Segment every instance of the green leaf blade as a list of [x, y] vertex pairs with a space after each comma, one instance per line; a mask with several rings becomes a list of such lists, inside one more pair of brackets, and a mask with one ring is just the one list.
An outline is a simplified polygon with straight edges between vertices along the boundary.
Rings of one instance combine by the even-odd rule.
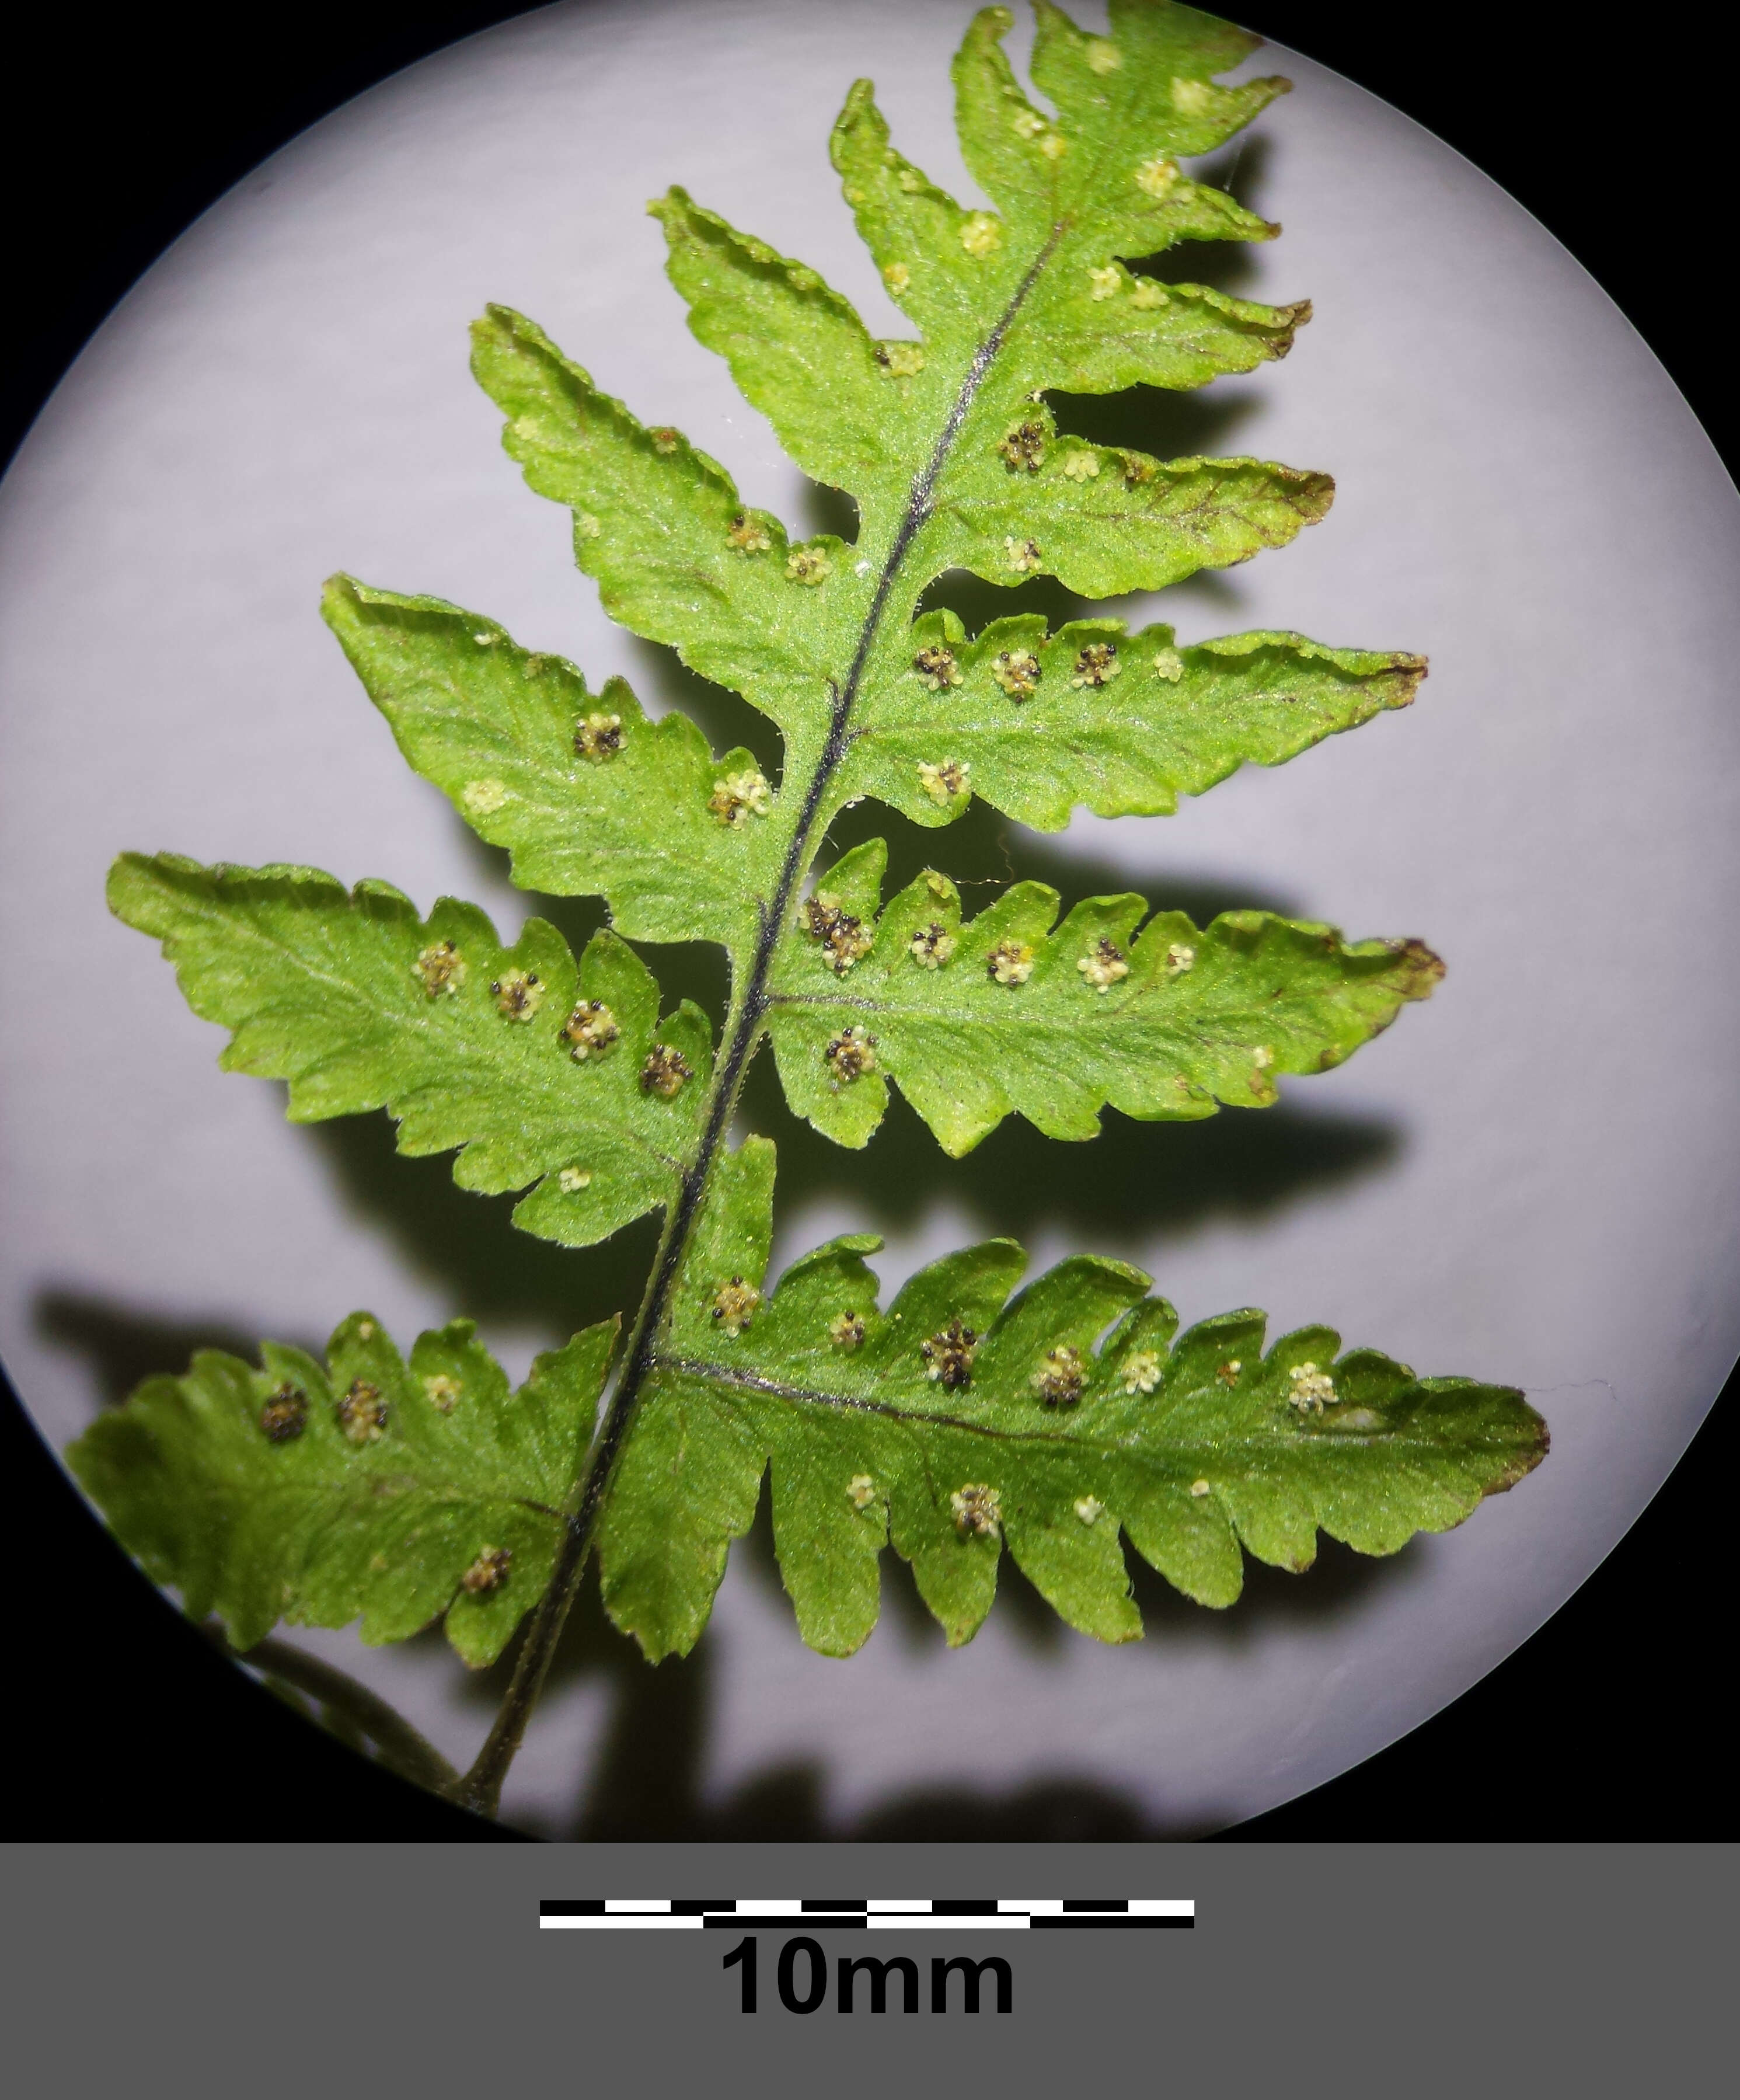
[[549, 895], [600, 894], [608, 899], [615, 929], [631, 938], [667, 942], [706, 938], [740, 953], [753, 946], [756, 902], [770, 891], [776, 870], [766, 822], [755, 816], [725, 822], [713, 805], [725, 780], [755, 766], [747, 751], [715, 760], [698, 729], [680, 711], [650, 721], [624, 681], [615, 679], [593, 695], [579, 673], [562, 658], [522, 649], [496, 624], [435, 599], [403, 597], [338, 576], [327, 585], [323, 612], [410, 765], [443, 791], [478, 836], [510, 850], [514, 881]]
[[[1003, 1546], [1068, 1624], [1094, 1638], [1121, 1642], [1141, 1632], [1119, 1537], [1197, 1602], [1223, 1608], [1240, 1594], [1243, 1552], [1298, 1572], [1311, 1564], [1319, 1529], [1367, 1553], [1392, 1554], [1417, 1533], [1449, 1530], [1540, 1462], [1546, 1427], [1517, 1391], [1461, 1379], [1425, 1379], [1368, 1349], [1342, 1354], [1333, 1330], [1302, 1329], [1263, 1352], [1263, 1316], [1246, 1311], [1201, 1323], [1174, 1340], [1177, 1316], [1128, 1265], [1085, 1256], [1065, 1261], [1012, 1298], [1025, 1257], [1007, 1241], [965, 1250], [920, 1270], [883, 1312], [858, 1237], [815, 1251], [762, 1299], [763, 1271], [742, 1267], [769, 1242], [771, 1154], [734, 1167], [711, 1192], [702, 1269], [751, 1289], [729, 1326], [695, 1317], [658, 1357], [605, 1515], [600, 1546], [612, 1616], [653, 1655], [686, 1650], [700, 1635], [731, 1541], [752, 1523], [761, 1476], [771, 1470], [776, 1549], [804, 1639], [825, 1654], [852, 1652], [876, 1621], [875, 1561], [885, 1540], [904, 1558], [950, 1644], [970, 1639], [991, 1605]], [[665, 1523], [681, 1533], [674, 1564], [656, 1546]]]
[[[946, 823], [966, 808], [966, 796], [941, 801], [927, 783], [945, 765], [962, 767], [967, 790], [1039, 831], [1062, 830], [1077, 805], [1103, 816], [1170, 814], [1182, 796], [1200, 796], [1245, 765], [1280, 765], [1330, 736], [1411, 703], [1426, 671], [1425, 659], [1404, 653], [1330, 649], [1295, 634], [1259, 631], [1179, 648], [1172, 627], [1157, 624], [1131, 636], [1119, 620], [1073, 620], [1052, 633], [1042, 615], [1020, 614], [993, 621], [971, 642], [952, 613], [936, 611], [914, 624], [910, 660], [894, 663], [865, 693], [859, 733], [839, 775], [839, 798], [871, 795], [921, 823]], [[945, 681], [925, 674], [941, 651], [949, 658]]]
[[216, 1612], [237, 1649], [251, 1648], [279, 1622], [340, 1627], [355, 1621], [369, 1644], [400, 1640], [446, 1614], [451, 1643], [472, 1667], [492, 1661], [548, 1586], [566, 1524], [563, 1515], [610, 1357], [616, 1324], [593, 1328], [540, 1359], [517, 1395], [464, 1321], [420, 1337], [408, 1366], [372, 1315], [358, 1313], [335, 1330], [324, 1365], [300, 1351], [266, 1344], [259, 1368], [218, 1352], [201, 1352], [183, 1377], [154, 1377], [69, 1448], [68, 1462], [121, 1541], [156, 1581], [179, 1590], [190, 1617]]
[[[710, 1029], [692, 1007], [659, 1021], [658, 986], [631, 949], [608, 931], [595, 935], [578, 966], [557, 929], [535, 919], [505, 948], [481, 911], [445, 899], [423, 920], [408, 899], [385, 885], [363, 884], [349, 893], [333, 878], [309, 869], [204, 867], [179, 857], [124, 855], [111, 874], [110, 906], [127, 923], [161, 939], [194, 1012], [233, 1030], [224, 1066], [289, 1083], [290, 1119], [307, 1122], [385, 1107], [397, 1121], [399, 1149], [414, 1157], [456, 1149], [459, 1185], [491, 1194], [542, 1183], [516, 1220], [570, 1245], [588, 1244], [672, 1198], [681, 1158], [694, 1145], [711, 1065]], [[660, 1045], [679, 1050], [689, 1073], [668, 1098], [644, 1083], [648, 1062]], [[583, 1000], [607, 1011], [594, 1017], [617, 1032], [583, 1058], [567, 1030]]]
[[1246, 373], [1286, 355], [1313, 311], [1308, 300], [1280, 307], [1238, 299], [1204, 286], [1156, 280], [1115, 262], [1055, 274], [1023, 316], [1015, 347], [1024, 363], [1061, 392], [1095, 396], [1143, 385], [1174, 390], [1194, 390], [1220, 377]]
[[1071, 161], [1082, 173], [1069, 196], [1081, 219], [1110, 250], [1127, 255], [1153, 254], [1182, 238], [1266, 238], [1277, 231], [1206, 187], [1191, 183], [1178, 172], [1176, 159], [1208, 153], [1253, 118], [1290, 83], [1275, 77], [1222, 88], [1213, 77], [1240, 62], [1258, 44], [1248, 32], [1165, 0], [1138, 0], [1114, 11], [1110, 38], [1086, 34], [1048, 0], [1036, 0], [1037, 31], [1031, 66], [1035, 82], [1056, 107]]
[[1196, 1119], [1222, 1105], [1262, 1108], [1277, 1100], [1276, 1078], [1328, 1070], [1390, 1023], [1404, 1003], [1429, 995], [1443, 966], [1418, 942], [1346, 942], [1333, 929], [1259, 913], [1227, 913], [1202, 930], [1180, 913], [1158, 913], [1136, 934], [1147, 907], [1139, 896], [1086, 899], [1054, 928], [1057, 897], [1041, 885], [1017, 885], [976, 919], [963, 924], [954, 885], [932, 873], [909, 885], [874, 921], [873, 943], [842, 975], [803, 919], [790, 933], [773, 978], [769, 1026], [789, 1105], [826, 1134], [845, 1144], [862, 1143], [892, 1079], [952, 1157], [968, 1152], [1007, 1114], [1020, 1112], [1048, 1136], [1081, 1140], [1097, 1135], [1103, 1105], [1143, 1120]]
[[791, 571], [794, 549], [779, 521], [743, 506], [729, 475], [671, 427], [643, 426], [618, 401], [606, 395], [532, 323], [509, 309], [492, 307], [474, 328], [474, 373], [508, 417], [503, 443], [535, 490], [574, 511], [575, 562], [599, 583], [601, 602], [612, 618], [647, 639], [671, 644], [696, 673], [741, 693], [783, 728], [797, 734], [813, 726], [813, 703], [830, 671], [828, 603], [842, 592], [843, 546], [826, 535], [808, 545], [826, 565], [822, 580], [812, 587]]
[[858, 232], [875, 261], [891, 296], [923, 330], [926, 338], [958, 344], [982, 326], [998, 293], [1007, 296], [1007, 263], [998, 262], [1002, 240], [987, 249], [980, 219], [935, 184], [892, 146], [886, 120], [874, 102], [872, 82], [860, 79], [852, 88], [830, 135], [829, 149]]
[[1008, 10], [998, 7], [981, 9], [974, 15], [950, 66], [956, 99], [956, 126], [965, 165], [974, 179], [1015, 227], [1030, 236], [1044, 232], [1068, 208], [1068, 183], [1064, 165], [1072, 142], [1030, 102], [1019, 84], [1001, 44], [1014, 22]]
[[[1140, 454], [1057, 436], [1048, 409], [1029, 407], [1011, 417], [993, 400], [973, 417], [938, 485], [935, 518], [925, 533], [925, 560], [935, 570], [958, 567], [1009, 588], [1037, 573], [1055, 576], [1073, 593], [1095, 598], [1165, 588], [1203, 570], [1229, 567], [1284, 545], [1328, 513], [1334, 492], [1330, 477], [1253, 458], [1153, 460]], [[1029, 429], [1042, 432], [1039, 466], [1031, 473], [1005, 456]]]
[[785, 450], [808, 475], [868, 501], [899, 496], [910, 476], [911, 459], [940, 417], [934, 383], [922, 380], [926, 361], [919, 346], [877, 345], [850, 304], [808, 269], [742, 233], [675, 188], [648, 208], [663, 227], [668, 245], [667, 273], [689, 307], [689, 326], [699, 342], [726, 359], [741, 392], [772, 423]]
[[735, 1409], [720, 1405], [708, 1385], [677, 1374], [659, 1379], [642, 1399], [634, 1428], [615, 1469], [599, 1537], [601, 1588], [606, 1608], [616, 1626], [634, 1633], [650, 1662], [690, 1652], [707, 1624], [732, 1540], [746, 1533], [753, 1520], [766, 1460]]

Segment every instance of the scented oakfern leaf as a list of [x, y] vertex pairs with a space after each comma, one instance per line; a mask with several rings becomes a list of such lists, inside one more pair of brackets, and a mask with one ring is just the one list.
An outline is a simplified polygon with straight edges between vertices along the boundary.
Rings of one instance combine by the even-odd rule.
[[878, 915], [887, 848], [879, 839], [854, 849], [827, 874], [776, 959], [769, 995], [769, 1031], [791, 1107], [842, 1145], [863, 1145], [880, 1122], [892, 1079], [952, 1156], [966, 1153], [1011, 1112], [1020, 1112], [1050, 1137], [1080, 1140], [1097, 1136], [1103, 1104], [1138, 1119], [1195, 1120], [1222, 1103], [1250, 1108], [1274, 1103], [1278, 1075], [1326, 1070], [1391, 1021], [1403, 1002], [1427, 996], [1443, 968], [1421, 943], [1344, 942], [1334, 929], [1249, 911], [1226, 913], [1200, 931], [1181, 912], [1154, 915], [1138, 895], [1086, 898], [1057, 924], [1058, 893], [1037, 882], [1017, 883], [965, 923], [956, 886], [934, 870], [920, 876]]
[[418, 1337], [407, 1364], [376, 1320], [358, 1312], [333, 1334], [324, 1365], [302, 1350], [267, 1343], [257, 1367], [217, 1350], [200, 1352], [183, 1376], [153, 1378], [70, 1447], [69, 1462], [122, 1541], [156, 1579], [179, 1590], [190, 1615], [218, 1614], [236, 1648], [252, 1648], [280, 1621], [336, 1628], [360, 1618], [362, 1639], [373, 1644], [403, 1639], [443, 1614], [451, 1643], [474, 1666], [492, 1661], [547, 1589], [566, 1522], [563, 1513], [607, 1368], [615, 1323], [590, 1328], [562, 1349], [540, 1357], [518, 1393], [464, 1320]]
[[596, 934], [578, 964], [557, 929], [536, 919], [506, 948], [478, 908], [443, 899], [425, 920], [390, 885], [366, 881], [350, 892], [330, 876], [306, 867], [206, 868], [176, 855], [122, 856], [110, 876], [109, 904], [128, 923], [161, 939], [193, 1011], [233, 1030], [224, 1068], [288, 1081], [290, 1119], [306, 1123], [385, 1106], [397, 1119], [399, 1150], [416, 1157], [460, 1147], [455, 1176], [462, 1187], [491, 1193], [537, 1185], [516, 1207], [515, 1221], [537, 1234], [579, 1246], [601, 1238], [670, 1198], [694, 1136], [711, 1062], [711, 1028], [700, 1010], [686, 1002], [661, 1021], [657, 985], [632, 948], [607, 930]]
[[[1019, 880], [963, 919], [954, 883], [930, 870], [884, 905], [879, 840], [817, 866], [839, 813], [866, 797], [934, 827], [983, 800], [1040, 830], [1072, 815], [1165, 815], [1245, 765], [1275, 766], [1414, 697], [1424, 660], [1265, 630], [1202, 641], [1106, 616], [1050, 620], [1020, 605], [972, 632], [946, 602], [959, 571], [1014, 589], [1043, 576], [1090, 599], [1152, 589], [1283, 546], [1329, 507], [1325, 474], [1254, 457], [1169, 459], [1071, 434], [1068, 396], [1200, 385], [1285, 356], [1311, 308], [1240, 300], [1161, 271], [1189, 242], [1269, 240], [1279, 229], [1181, 168], [1246, 124], [1286, 83], [1220, 82], [1254, 40], [1170, 0], [1113, 0], [1104, 37], [1038, 0], [1030, 97], [1003, 52], [1007, 11], [977, 14], [953, 68], [963, 157], [987, 201], [952, 198], [893, 144], [868, 82], [851, 88], [830, 139], [846, 203], [901, 319], [883, 335], [820, 276], [676, 188], [651, 205], [690, 324], [805, 473], [851, 499], [857, 532], [795, 537], [652, 404], [616, 400], [528, 317], [491, 306], [474, 329], [473, 364], [530, 487], [570, 511], [575, 556], [610, 616], [755, 707], [780, 733], [778, 764], [711, 749], [699, 728], [450, 602], [335, 576], [324, 615], [404, 756], [530, 889], [602, 898], [610, 920], [579, 956], [540, 919], [505, 944], [478, 908], [290, 866], [251, 869], [126, 854], [110, 877], [113, 911], [161, 942], [194, 1011], [231, 1031], [224, 1066], [286, 1083], [293, 1121], [386, 1109], [406, 1154], [452, 1153], [462, 1187], [517, 1195], [517, 1224], [578, 1247], [658, 1211], [664, 1226], [640, 1310], [619, 1348], [597, 1327], [540, 1363], [517, 1396], [462, 1322], [417, 1342], [407, 1369], [365, 1315], [340, 1328], [328, 1364], [268, 1347], [258, 1370], [216, 1353], [146, 1386], [74, 1447], [78, 1475], [143, 1564], [245, 1647], [281, 1617], [399, 1639], [442, 1613], [461, 1653], [486, 1661], [531, 1611], [504, 1705], [458, 1797], [491, 1809], [592, 1548], [610, 1611], [653, 1657], [690, 1648], [768, 1478], [781, 1567], [811, 1645], [849, 1653], [875, 1622], [880, 1551], [904, 1555], [951, 1643], [969, 1639], [990, 1605], [1003, 1546], [1073, 1626], [1111, 1641], [1137, 1634], [1124, 1544], [1206, 1604], [1236, 1595], [1244, 1555], [1302, 1568], [1320, 1530], [1372, 1554], [1454, 1524], [1538, 1462], [1545, 1431], [1514, 1391], [1414, 1373], [1314, 1328], [1265, 1348], [1260, 1314], [1235, 1312], [1184, 1334], [1138, 1270], [1084, 1255], [1018, 1290], [1025, 1257], [998, 1240], [932, 1264], [879, 1310], [869, 1236], [834, 1241], [765, 1288], [774, 1154], [759, 1136], [727, 1149], [750, 1064], [770, 1039], [790, 1106], [844, 1146], [867, 1141], [895, 1084], [952, 1155], [1015, 1113], [1055, 1138], [1092, 1139], [1103, 1110], [1156, 1120], [1271, 1104], [1282, 1082], [1336, 1065], [1434, 987], [1443, 966], [1418, 940], [1346, 940], [1330, 925], [1232, 911], [1205, 927], [1134, 895], [1077, 901]], [[662, 992], [631, 942], [700, 940], [725, 949], [731, 988], [720, 1025]]]
[[535, 489], [573, 510], [575, 562], [598, 581], [604, 609], [635, 633], [672, 645], [698, 673], [742, 692], [800, 743], [815, 723], [840, 633], [838, 592], [823, 596], [818, 586], [846, 568], [844, 545], [831, 535], [796, 546], [771, 514], [745, 509], [727, 472], [670, 426], [645, 426], [619, 402], [605, 395], [530, 320], [494, 307], [474, 329], [474, 372], [509, 417], [504, 442]]
[[1156, 624], [1131, 637], [1120, 619], [1077, 620], [1051, 633], [1042, 614], [1015, 614], [992, 621], [971, 641], [955, 614], [941, 608], [914, 624], [913, 666], [890, 688], [866, 696], [842, 778], [850, 792], [874, 796], [921, 825], [949, 823], [971, 792], [1038, 831], [1062, 830], [1078, 803], [1102, 816], [1171, 814], [1179, 796], [1199, 796], [1246, 763], [1273, 766], [1337, 732], [1412, 701], [1426, 667], [1416, 655], [1328, 649], [1294, 634], [1258, 632], [1178, 649], [1172, 626]]
[[835, 1240], [795, 1263], [764, 1301], [773, 1172], [773, 1147], [755, 1140], [718, 1166], [689, 1267], [605, 1508], [599, 1551], [610, 1614], [654, 1658], [692, 1648], [707, 1619], [731, 1539], [747, 1530], [769, 1471], [776, 1551], [804, 1640], [825, 1653], [850, 1654], [869, 1636], [879, 1612], [879, 1554], [892, 1544], [953, 1645], [971, 1639], [991, 1606], [1002, 1547], [1069, 1625], [1108, 1642], [1140, 1636], [1119, 1535], [1179, 1590], [1205, 1605], [1229, 1605], [1242, 1587], [1242, 1553], [1297, 1572], [1311, 1564], [1319, 1529], [1366, 1554], [1393, 1554], [1417, 1532], [1447, 1530], [1540, 1462], [1545, 1427], [1516, 1391], [1458, 1379], [1425, 1379], [1320, 1326], [1297, 1330], [1264, 1349], [1264, 1315], [1240, 1310], [1176, 1334], [1178, 1316], [1136, 1268], [1090, 1256], [1065, 1260], [1011, 1297], [1027, 1264], [1018, 1245], [997, 1239], [943, 1258], [910, 1277], [884, 1312], [865, 1259], [880, 1242], [865, 1234]]
[[596, 695], [566, 660], [520, 649], [496, 624], [437, 600], [396, 596], [337, 576], [326, 589], [324, 612], [412, 766], [443, 790], [482, 838], [510, 849], [513, 878], [520, 886], [553, 895], [600, 894], [609, 898], [615, 929], [632, 938], [666, 942], [711, 938], [741, 955], [753, 948], [759, 901], [771, 893], [777, 867], [769, 864], [767, 827], [742, 821], [743, 805], [728, 802], [729, 781], [760, 778], [753, 754], [739, 748], [716, 761], [696, 726], [679, 710], [650, 722], [625, 681], [614, 678]]

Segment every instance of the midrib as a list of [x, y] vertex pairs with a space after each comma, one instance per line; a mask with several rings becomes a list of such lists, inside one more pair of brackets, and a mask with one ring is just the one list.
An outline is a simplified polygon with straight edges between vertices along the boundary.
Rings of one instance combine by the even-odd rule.
[[463, 1781], [460, 1798], [474, 1808], [492, 1814], [579, 1582], [605, 1494], [649, 1373], [713, 1165], [763, 1029], [771, 963], [794, 898], [815, 850], [817, 820], [830, 783], [846, 753], [850, 716], [895, 583], [925, 522], [944, 466], [1014, 322], [1071, 227], [1067, 216], [1056, 222], [991, 330], [975, 353], [932, 453], [917, 477], [878, 580], [843, 686], [833, 682], [830, 725], [821, 757], [808, 784], [773, 897], [764, 910], [751, 966], [741, 992], [734, 988], [727, 1020], [728, 1048], [715, 1066], [707, 1116], [694, 1162], [682, 1174], [676, 1202], [668, 1211], [651, 1278], [632, 1333], [623, 1366], [584, 1462], [566, 1532], [548, 1589], [527, 1630], [513, 1679], [488, 1737]]
[[[990, 1423], [798, 1386], [733, 1367], [687, 1357], [660, 1358], [661, 1368], [676, 1374], [793, 1403], [825, 1405], [839, 1410], [872, 1414], [917, 1427], [943, 1427], [1000, 1441], [1051, 1444], [1119, 1461], [1158, 1466], [1194, 1454], [1224, 1454], [1229, 1448], [1263, 1457], [1276, 1450], [1299, 1449], [1299, 1440], [1281, 1443], [1273, 1432], [1249, 1432], [1229, 1436], [1174, 1437], [1162, 1454], [1064, 1431], [1008, 1429]], [[1441, 1457], [1441, 1447], [1428, 1439], [1400, 1431], [1327, 1432], [1339, 1441], [1368, 1444], [1381, 1440], [1385, 1447]]]
[[835, 686], [829, 730], [821, 757], [810, 779], [773, 898], [768, 905], [742, 994], [732, 1000], [734, 1023], [716, 1072], [709, 1110], [694, 1162], [685, 1173], [619, 1382], [595, 1442], [576, 1525], [588, 1533], [655, 1350], [712, 1165], [733, 1112], [770, 1003], [767, 978], [793, 898], [813, 855], [817, 818], [848, 747], [850, 717], [893, 589], [918, 535], [931, 515], [934, 492], [963, 427], [1015, 320], [1070, 227], [1061, 218], [1053, 227], [993, 326], [975, 352], [931, 453], [912, 485], [902, 517], [881, 569], [844, 683]]

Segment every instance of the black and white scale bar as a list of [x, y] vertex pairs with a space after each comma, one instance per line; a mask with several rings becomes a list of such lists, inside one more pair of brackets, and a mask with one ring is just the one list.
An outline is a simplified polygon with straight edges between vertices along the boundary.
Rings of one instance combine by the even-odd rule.
[[541, 1930], [637, 1930], [769, 1929], [912, 1930], [1192, 1929], [1196, 1921], [1192, 1899], [1135, 1898], [1093, 1899], [545, 1899], [540, 1905]]

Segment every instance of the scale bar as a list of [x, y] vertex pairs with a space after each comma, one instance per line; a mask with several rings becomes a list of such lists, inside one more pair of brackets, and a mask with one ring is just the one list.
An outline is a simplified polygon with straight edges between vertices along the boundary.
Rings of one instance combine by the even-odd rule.
[[953, 1897], [940, 1899], [551, 1899], [540, 1903], [540, 1930], [1116, 1930], [1194, 1929], [1196, 1920], [1193, 1899], [1147, 1898], [1018, 1899]]

